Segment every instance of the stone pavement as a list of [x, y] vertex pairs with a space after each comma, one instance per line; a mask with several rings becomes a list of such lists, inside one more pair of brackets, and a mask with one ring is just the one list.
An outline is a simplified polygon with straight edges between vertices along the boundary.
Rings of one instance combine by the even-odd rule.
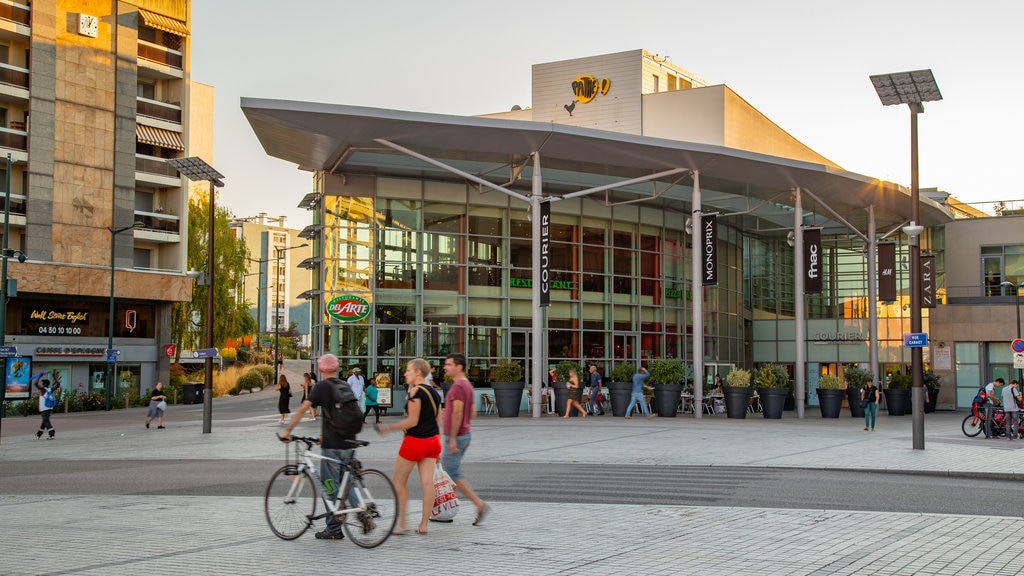
[[[496, 502], [485, 526], [471, 527], [471, 504], [452, 525], [432, 525], [430, 536], [395, 536], [378, 549], [363, 550], [348, 542], [316, 541], [310, 532], [293, 543], [276, 539], [265, 525], [260, 497], [119, 496], [24, 494], [0, 484], [1, 574], [262, 574], [296, 570], [309, 575], [356, 570], [376, 574], [564, 574], [1019, 574], [1024, 568], [1024, 518], [928, 514], [687, 506]], [[939, 413], [926, 416], [926, 450], [911, 450], [911, 418], [880, 416], [876, 433], [864, 432], [858, 419], [821, 420], [813, 406], [802, 421], [789, 411], [782, 420], [769, 421], [756, 414], [742, 421], [715, 416], [623, 420], [608, 416], [583, 419], [481, 417], [475, 424], [471, 462], [592, 463], [647, 465], [688, 465], [870, 470], [1024, 479], [1024, 443], [964, 437], [959, 428], [965, 413]], [[163, 459], [280, 459], [284, 452], [271, 435], [278, 430], [273, 393], [266, 392], [214, 401], [213, 434], [201, 434], [201, 406], [171, 406], [165, 431], [142, 429], [143, 410], [54, 416], [59, 439], [39, 442], [32, 435], [38, 418], [8, 418], [3, 421], [0, 460]], [[391, 462], [397, 449], [399, 436], [378, 437], [368, 430], [372, 445], [359, 451], [362, 461]], [[313, 432], [317, 423], [303, 423], [303, 428]]]

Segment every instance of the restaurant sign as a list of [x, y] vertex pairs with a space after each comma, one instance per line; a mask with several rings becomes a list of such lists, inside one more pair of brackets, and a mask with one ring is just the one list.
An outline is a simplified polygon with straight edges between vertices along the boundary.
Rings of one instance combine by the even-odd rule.
[[336, 297], [329, 301], [327, 305], [327, 312], [333, 318], [342, 322], [356, 322], [362, 320], [367, 317], [370, 311], [370, 304], [364, 299], [355, 295], [348, 294]]

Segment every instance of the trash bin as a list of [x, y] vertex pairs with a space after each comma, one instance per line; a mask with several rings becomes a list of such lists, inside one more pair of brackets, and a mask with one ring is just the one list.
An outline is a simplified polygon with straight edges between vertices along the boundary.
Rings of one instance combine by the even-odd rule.
[[203, 402], [203, 382], [185, 382], [182, 386], [183, 397], [182, 402], [184, 404], [195, 404]]

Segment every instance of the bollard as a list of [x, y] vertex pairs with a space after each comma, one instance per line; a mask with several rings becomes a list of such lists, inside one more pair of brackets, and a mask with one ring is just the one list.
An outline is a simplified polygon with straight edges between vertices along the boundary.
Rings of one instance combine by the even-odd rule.
[[64, 399], [64, 413], [67, 414], [69, 413], [69, 400], [66, 396]]
[[177, 404], [177, 389], [174, 389], [173, 392], [173, 397], [172, 395], [173, 400], [172, 404]]
[[127, 392], [124, 396], [125, 403], [124, 404], [124, 408], [127, 410], [129, 407], [129, 395]]

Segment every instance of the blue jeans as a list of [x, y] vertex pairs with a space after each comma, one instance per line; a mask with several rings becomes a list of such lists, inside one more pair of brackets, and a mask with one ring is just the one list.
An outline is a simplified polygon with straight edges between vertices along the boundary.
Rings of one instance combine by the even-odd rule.
[[454, 454], [449, 451], [450, 436], [443, 436], [441, 462], [444, 469], [454, 481], [460, 480], [462, 477], [460, 469], [462, 459], [471, 441], [471, 433], [456, 436], [456, 445], [459, 452]]
[[864, 408], [865, 426], [872, 429], [876, 426], [875, 425], [877, 415], [878, 405], [876, 402], [868, 402]]
[[626, 412], [626, 416], [630, 416], [632, 412], [635, 403], [639, 402], [642, 413], [646, 416], [651, 415], [650, 410], [645, 399], [642, 391], [640, 392], [632, 392]]
[[[341, 464], [321, 459], [321, 468], [320, 473], [324, 491], [327, 495], [328, 501], [335, 502], [343, 475], [343, 466], [347, 466], [348, 462], [351, 458], [353, 453], [352, 449], [325, 449], [320, 450], [323, 456], [339, 460]], [[328, 531], [341, 531], [341, 523], [330, 514], [326, 519], [326, 527]]]

